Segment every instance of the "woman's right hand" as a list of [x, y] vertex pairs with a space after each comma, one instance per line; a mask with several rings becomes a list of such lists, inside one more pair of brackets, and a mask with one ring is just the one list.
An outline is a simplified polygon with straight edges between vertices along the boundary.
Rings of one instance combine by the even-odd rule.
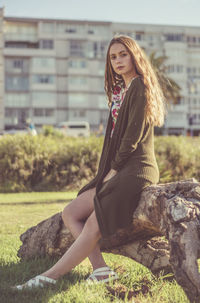
[[117, 174], [117, 171], [113, 169], [111, 169], [108, 173], [103, 180], [103, 182], [105, 182], [112, 178], [113, 177]]

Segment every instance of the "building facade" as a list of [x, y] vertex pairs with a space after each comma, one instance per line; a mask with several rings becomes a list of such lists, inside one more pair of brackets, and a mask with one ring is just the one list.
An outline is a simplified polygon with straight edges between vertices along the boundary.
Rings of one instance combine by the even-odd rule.
[[90, 122], [92, 129], [97, 128], [100, 120], [106, 121], [108, 113], [108, 109], [104, 91], [104, 70], [105, 48], [110, 38], [109, 24], [99, 23], [77, 22], [57, 20], [43, 20], [11, 18], [4, 18], [4, 36], [5, 44], [4, 51], [5, 73], [5, 127], [9, 128], [17, 125], [24, 124], [27, 119], [31, 119], [38, 128], [45, 124], [56, 125], [58, 122], [70, 120], [85, 120]]
[[[4, 102], [4, 128], [9, 128], [24, 124], [27, 120], [31, 120], [38, 128], [45, 124], [55, 125], [63, 121], [74, 120], [89, 121], [92, 130], [96, 130], [101, 121], [105, 126], [108, 115], [107, 101], [104, 90], [104, 74], [106, 49], [111, 38], [116, 34], [126, 34], [134, 38], [148, 55], [155, 50], [157, 56], [168, 55], [166, 63], [167, 69], [167, 74], [177, 82], [181, 88], [181, 98], [179, 104], [171, 107], [165, 123], [165, 133], [176, 134], [185, 134], [189, 132], [197, 135], [200, 131], [200, 32], [199, 27], [175, 26], [140, 24], [82, 21], [3, 17], [2, 15], [4, 31], [0, 32], [0, 41], [4, 41], [3, 48], [4, 66], [4, 90], [1, 86], [0, 98], [5, 89]], [[2, 100], [0, 99], [1, 113], [3, 113]], [[0, 69], [3, 67], [0, 61]]]
[[4, 9], [2, 8], [0, 8], [0, 133], [3, 131], [4, 127], [4, 68], [3, 51], [4, 47], [3, 34], [3, 21]]

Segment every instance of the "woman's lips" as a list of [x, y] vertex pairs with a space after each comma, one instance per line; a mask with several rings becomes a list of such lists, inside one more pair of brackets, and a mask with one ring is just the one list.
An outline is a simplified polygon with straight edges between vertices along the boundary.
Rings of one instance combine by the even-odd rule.
[[121, 66], [117, 67], [118, 70], [120, 70], [124, 68], [124, 66]]

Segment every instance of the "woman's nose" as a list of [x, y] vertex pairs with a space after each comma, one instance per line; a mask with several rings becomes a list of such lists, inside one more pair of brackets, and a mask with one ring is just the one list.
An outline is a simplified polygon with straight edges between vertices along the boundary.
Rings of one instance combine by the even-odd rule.
[[116, 64], [122, 63], [121, 62], [121, 58], [116, 58]]

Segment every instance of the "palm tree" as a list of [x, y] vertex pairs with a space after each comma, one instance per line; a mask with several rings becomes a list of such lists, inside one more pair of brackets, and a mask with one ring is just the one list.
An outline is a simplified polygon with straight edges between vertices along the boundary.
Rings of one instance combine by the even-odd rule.
[[179, 85], [172, 79], [166, 75], [166, 71], [167, 67], [165, 64], [165, 61], [169, 58], [166, 56], [160, 56], [156, 58], [155, 53], [157, 52], [153, 51], [149, 56], [150, 61], [154, 70], [155, 71], [160, 84], [163, 91], [163, 93], [165, 97], [168, 102], [172, 101], [173, 104], [175, 104], [179, 103], [180, 99], [180, 91], [181, 89]]

